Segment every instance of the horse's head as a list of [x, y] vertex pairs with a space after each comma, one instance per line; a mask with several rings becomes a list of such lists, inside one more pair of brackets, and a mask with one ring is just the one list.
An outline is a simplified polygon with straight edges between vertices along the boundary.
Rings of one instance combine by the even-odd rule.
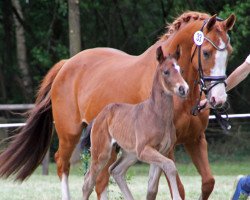
[[186, 82], [183, 78], [181, 74], [181, 69], [179, 65], [177, 63], [177, 59], [178, 61], [180, 54], [180, 50], [178, 45], [176, 52], [172, 55], [165, 57], [162, 50], [161, 46], [157, 48], [156, 55], [158, 62], [159, 62], [158, 69], [160, 73], [160, 84], [161, 82], [163, 88], [166, 93], [176, 94], [178, 96], [183, 97], [183, 98], [187, 96], [189, 88], [188, 84]]
[[194, 44], [192, 48], [192, 55], [191, 60], [194, 66], [199, 72], [201, 88], [205, 93], [209, 102], [212, 107], [220, 107], [227, 101], [227, 96], [225, 87], [226, 85], [225, 81], [226, 77], [226, 68], [228, 57], [232, 53], [232, 48], [230, 44], [230, 39], [227, 33], [233, 26], [236, 19], [235, 15], [231, 14], [226, 20], [222, 20], [215, 15], [208, 19], [204, 21], [203, 25], [200, 30], [194, 34]]

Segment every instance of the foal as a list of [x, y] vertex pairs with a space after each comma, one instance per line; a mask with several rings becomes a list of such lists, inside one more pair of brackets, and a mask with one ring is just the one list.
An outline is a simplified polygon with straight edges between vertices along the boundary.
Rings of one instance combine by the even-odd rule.
[[[173, 161], [164, 156], [175, 142], [176, 138], [175, 129], [173, 122], [173, 93], [183, 98], [187, 96], [188, 90], [188, 86], [180, 74], [180, 68], [173, 57], [169, 56], [165, 59], [161, 47], [159, 47], [156, 53], [159, 64], [155, 73], [151, 95], [148, 99], [141, 103], [135, 105], [127, 104], [111, 104], [105, 107], [98, 115], [94, 122], [91, 134], [91, 165], [89, 170], [85, 177], [83, 188], [83, 199], [88, 199], [94, 187], [97, 176], [109, 159], [111, 155], [111, 150], [116, 142], [122, 149], [122, 155], [110, 168], [110, 173], [114, 178], [126, 199], [134, 199], [127, 185], [124, 176], [128, 168], [138, 160], [151, 164], [165, 172], [169, 179], [171, 187], [173, 190], [173, 199], [177, 200], [181, 199], [177, 186], [176, 179], [176, 168]], [[179, 56], [179, 48], [175, 54]]]

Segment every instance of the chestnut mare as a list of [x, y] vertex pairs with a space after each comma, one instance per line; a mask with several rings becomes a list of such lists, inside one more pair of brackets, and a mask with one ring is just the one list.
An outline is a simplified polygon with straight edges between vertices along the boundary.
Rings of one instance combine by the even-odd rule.
[[125, 181], [125, 174], [129, 167], [139, 160], [153, 165], [159, 171], [163, 170], [167, 176], [173, 191], [173, 200], [181, 200], [176, 181], [176, 168], [174, 163], [171, 159], [164, 157], [170, 149], [175, 143], [176, 139], [176, 133], [173, 121], [174, 112], [173, 95], [175, 94], [180, 97], [185, 98], [188, 92], [188, 86], [181, 74], [180, 66], [178, 66], [174, 56], [177, 60], [180, 53], [177, 48], [177, 53], [173, 56], [164, 57], [161, 47], [158, 47], [156, 53], [159, 64], [154, 75], [153, 84], [150, 97], [146, 100], [136, 105], [121, 103], [114, 103], [107, 106], [99, 113], [94, 121], [91, 133], [91, 163], [90, 168], [85, 177], [83, 188], [83, 199], [86, 200], [88, 199], [95, 185], [96, 179], [99, 173], [110, 159], [113, 146], [116, 142], [122, 149], [122, 156], [110, 166], [109, 171], [114, 178], [121, 190], [126, 200], [132, 200], [134, 199]]
[[[207, 152], [207, 144], [204, 132], [208, 123], [209, 110], [194, 116], [190, 114], [190, 110], [196, 103], [200, 95], [199, 87], [200, 74], [215, 76], [225, 76], [227, 58], [232, 50], [227, 33], [233, 26], [235, 22], [235, 16], [231, 15], [224, 21], [217, 20], [216, 16], [210, 16], [204, 13], [194, 12], [186, 12], [180, 16], [168, 27], [168, 31], [153, 45], [142, 54], [138, 56], [131, 56], [121, 51], [109, 48], [96, 48], [83, 51], [66, 61], [62, 61], [50, 70], [43, 81], [39, 90], [35, 108], [30, 113], [27, 123], [6, 150], [0, 156], [0, 176], [6, 178], [12, 174], [16, 174], [16, 179], [23, 180], [30, 176], [42, 161], [51, 142], [53, 118], [59, 139], [59, 148], [55, 156], [58, 174], [61, 180], [62, 194], [62, 199], [69, 199], [68, 177], [70, 166], [69, 160], [74, 149], [80, 138], [83, 128], [95, 118], [105, 105], [115, 102], [123, 102], [133, 104], [141, 102], [149, 97], [153, 79], [153, 75], [156, 69], [157, 63], [155, 52], [158, 47], [162, 46], [164, 52], [173, 53], [179, 44], [181, 51], [181, 56], [178, 62], [183, 68], [184, 72], [183, 76], [190, 88], [189, 97], [183, 102], [174, 96], [174, 121], [177, 133], [177, 139], [176, 144], [184, 144], [185, 147], [202, 178], [201, 199], [207, 199], [212, 191], [215, 182], [210, 169]], [[96, 190], [99, 198], [105, 199], [109, 176], [108, 168], [116, 159], [116, 154], [113, 150], [111, 159], [99, 176], [97, 183]], [[225, 102], [227, 97], [224, 84], [220, 83], [211, 88], [207, 95], [208, 101], [215, 106], [220, 105]], [[206, 38], [197, 50], [193, 38], [195, 32], [201, 29]], [[177, 174], [177, 180], [181, 198], [185, 197], [183, 186]], [[153, 175], [156, 171], [150, 169], [150, 184], [155, 185]], [[154, 196], [157, 187], [148, 194]], [[201, 63], [203, 73], [197, 72]], [[168, 157], [174, 159], [172, 150]]]

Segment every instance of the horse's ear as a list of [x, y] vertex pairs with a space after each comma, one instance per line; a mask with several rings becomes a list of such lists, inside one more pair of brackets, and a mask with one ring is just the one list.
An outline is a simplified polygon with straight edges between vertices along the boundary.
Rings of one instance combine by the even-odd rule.
[[161, 64], [164, 60], [165, 59], [164, 56], [162, 49], [162, 48], [163, 47], [159, 46], [156, 51], [156, 57], [159, 63]]
[[207, 30], [210, 31], [215, 24], [217, 20], [216, 17], [217, 15], [216, 14], [212, 16], [208, 21], [206, 25]]
[[224, 27], [226, 31], [231, 30], [234, 25], [236, 20], [236, 16], [233, 14], [232, 14], [222, 23], [224, 23]]
[[179, 44], [178, 43], [175, 53], [173, 55], [174, 58], [178, 61], [180, 57], [181, 53], [181, 49]]

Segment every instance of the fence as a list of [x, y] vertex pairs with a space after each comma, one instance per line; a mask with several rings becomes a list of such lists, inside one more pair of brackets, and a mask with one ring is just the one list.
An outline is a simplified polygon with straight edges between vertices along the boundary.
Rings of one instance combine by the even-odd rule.
[[[16, 105], [10, 104], [6, 104], [4, 105], [0, 105], [0, 111], [19, 110], [28, 110], [33, 108], [34, 106], [34, 104], [14, 104]], [[48, 151], [44, 160], [43, 159], [42, 167], [43, 165], [42, 170], [44, 175], [48, 174], [49, 156], [49, 151]], [[0, 123], [0, 128], [13, 128], [20, 127], [25, 125], [25, 123], [2, 123], [1, 125]], [[230, 119], [246, 119], [250, 118], [250, 114], [231, 114], [227, 116]], [[215, 121], [215, 117], [214, 115], [210, 115], [209, 117], [210, 123], [214, 122]], [[219, 128], [218, 128], [213, 132], [219, 132], [217, 131], [221, 129]], [[208, 132], [210, 131], [211, 133], [211, 128], [208, 128]], [[226, 116], [221, 116], [224, 117]]]

